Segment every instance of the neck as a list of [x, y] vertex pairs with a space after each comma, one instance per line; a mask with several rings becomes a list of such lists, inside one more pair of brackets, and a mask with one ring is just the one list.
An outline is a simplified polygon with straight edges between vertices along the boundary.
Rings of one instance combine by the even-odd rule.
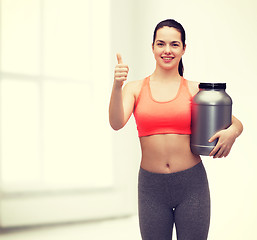
[[158, 79], [158, 81], [168, 81], [172, 80], [173, 81], [180, 80], [181, 78], [180, 74], [179, 73], [177, 68], [175, 69], [166, 70], [158, 67], [158, 65], [152, 75], [153, 80], [154, 79]]

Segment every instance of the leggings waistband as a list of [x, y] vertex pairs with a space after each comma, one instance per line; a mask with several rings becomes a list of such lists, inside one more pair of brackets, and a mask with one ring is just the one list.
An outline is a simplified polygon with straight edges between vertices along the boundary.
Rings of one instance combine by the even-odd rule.
[[165, 176], [172, 176], [188, 174], [188, 173], [197, 171], [203, 168], [204, 168], [202, 161], [201, 161], [192, 167], [181, 171], [169, 173], [157, 173], [146, 170], [141, 167], [140, 168], [139, 172], [142, 174], [147, 175]]
[[140, 182], [148, 185], [148, 183], [159, 183], [163, 182], [165, 184], [170, 183], [174, 183], [187, 184], [193, 181], [191, 180], [193, 179], [197, 179], [201, 181], [207, 178], [206, 172], [203, 164], [202, 161], [200, 162], [194, 166], [188, 169], [183, 170], [178, 172], [170, 173], [156, 173], [147, 171], [140, 167], [139, 174], [139, 180]]

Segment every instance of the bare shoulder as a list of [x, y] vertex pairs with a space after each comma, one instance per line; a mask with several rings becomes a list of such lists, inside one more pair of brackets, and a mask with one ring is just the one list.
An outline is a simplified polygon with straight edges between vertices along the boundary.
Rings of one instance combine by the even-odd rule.
[[193, 96], [198, 93], [199, 89], [199, 82], [193, 81], [191, 81], [187, 80], [189, 90], [192, 96]]
[[138, 80], [127, 82], [125, 86], [124, 87], [124, 91], [128, 91], [134, 95], [136, 98], [139, 95], [144, 79], [140, 80]]

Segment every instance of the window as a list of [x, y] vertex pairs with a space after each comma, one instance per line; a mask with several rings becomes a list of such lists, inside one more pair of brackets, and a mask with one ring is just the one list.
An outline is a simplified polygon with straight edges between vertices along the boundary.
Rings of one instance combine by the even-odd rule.
[[[111, 130], [108, 124], [108, 114], [110, 66], [110, 10], [109, 0], [1, 0], [1, 20], [0, 55], [1, 71], [0, 102], [1, 154], [0, 167], [2, 202], [2, 225], [8, 226], [46, 222], [45, 215], [51, 221], [58, 221], [67, 220], [63, 214], [53, 216], [51, 209], [73, 207], [70, 219], [92, 218], [99, 213], [92, 208], [94, 202], [101, 198], [106, 198], [104, 209], [110, 203], [117, 204], [112, 198], [118, 199], [118, 192], [114, 190], [113, 165], [111, 146]], [[103, 210], [103, 215], [111, 214], [114, 208]], [[37, 211], [37, 221], [33, 216], [33, 211]], [[75, 203], [79, 206], [86, 205], [83, 209], [74, 206]], [[22, 217], [18, 213], [27, 212]], [[17, 210], [17, 215], [13, 214]]]
[[[109, 62], [109, 36], [108, 11], [104, 12], [106, 16], [97, 17], [89, 10], [95, 7], [91, 1], [23, 0], [6, 0], [2, 2], [1, 53], [1, 69], [2, 73], [1, 86], [1, 113], [2, 187], [7, 190], [9, 189], [22, 190], [26, 188], [98, 187], [109, 186], [111, 182], [112, 164], [110, 152], [110, 132], [107, 126], [106, 99], [108, 92], [106, 92], [110, 68], [108, 64], [100, 64]], [[97, 173], [91, 169], [98, 169]]]

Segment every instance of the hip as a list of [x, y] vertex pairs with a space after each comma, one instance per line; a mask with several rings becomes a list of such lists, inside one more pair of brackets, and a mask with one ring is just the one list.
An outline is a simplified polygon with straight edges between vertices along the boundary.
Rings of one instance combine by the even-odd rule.
[[205, 193], [208, 198], [209, 194], [209, 187], [207, 175], [205, 168], [201, 160], [199, 163], [192, 167], [181, 171], [167, 174], [150, 172], [146, 170], [141, 167], [139, 171], [138, 180], [138, 189], [141, 194], [145, 194], [149, 195], [166, 197], [166, 199], [170, 197], [174, 197], [174, 192], [176, 193], [175, 196], [181, 196], [188, 193]]

